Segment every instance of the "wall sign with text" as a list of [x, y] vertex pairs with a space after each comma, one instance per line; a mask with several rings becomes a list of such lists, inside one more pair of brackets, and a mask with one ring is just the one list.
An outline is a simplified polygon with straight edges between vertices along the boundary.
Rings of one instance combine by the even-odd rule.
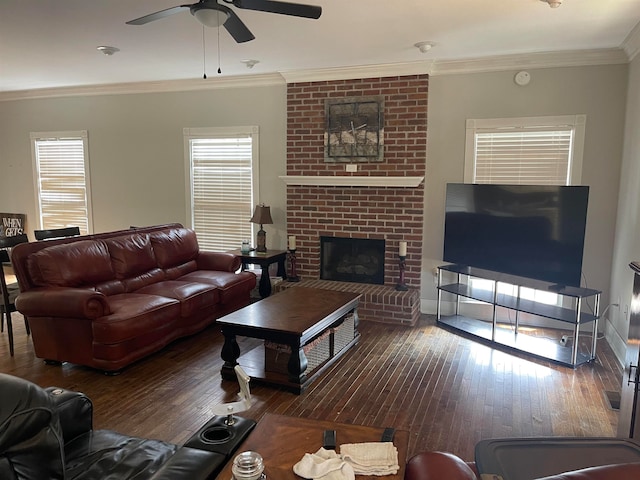
[[26, 214], [4, 213], [0, 213], [0, 217], [1, 221], [0, 226], [0, 237], [6, 237], [19, 235], [25, 233]]

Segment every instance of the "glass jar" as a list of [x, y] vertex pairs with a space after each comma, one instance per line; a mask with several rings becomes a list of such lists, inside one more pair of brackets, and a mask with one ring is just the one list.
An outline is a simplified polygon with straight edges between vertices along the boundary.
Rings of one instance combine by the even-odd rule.
[[249, 253], [250, 251], [250, 245], [249, 240], [243, 240], [242, 242], [241, 249], [241, 253]]
[[245, 451], [236, 456], [233, 462], [232, 468], [233, 478], [235, 480], [262, 480], [267, 479], [263, 472], [264, 470], [263, 459], [259, 453], [251, 451]]

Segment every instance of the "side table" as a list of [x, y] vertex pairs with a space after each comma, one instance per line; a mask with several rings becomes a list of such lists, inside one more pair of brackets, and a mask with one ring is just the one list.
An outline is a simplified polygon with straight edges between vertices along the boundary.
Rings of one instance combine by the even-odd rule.
[[250, 263], [261, 266], [261, 276], [259, 284], [259, 291], [261, 298], [266, 298], [271, 294], [272, 290], [269, 272], [269, 266], [274, 263], [278, 264], [277, 276], [287, 279], [286, 274], [285, 263], [287, 252], [286, 250], [267, 250], [267, 252], [260, 252], [252, 251], [244, 254], [240, 249], [229, 252], [241, 258], [243, 272]]

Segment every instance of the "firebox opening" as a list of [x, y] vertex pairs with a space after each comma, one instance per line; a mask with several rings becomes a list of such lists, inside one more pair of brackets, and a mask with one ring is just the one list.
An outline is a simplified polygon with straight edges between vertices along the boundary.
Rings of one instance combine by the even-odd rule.
[[321, 259], [320, 279], [326, 280], [384, 285], [385, 239], [368, 239], [320, 236], [321, 250]]

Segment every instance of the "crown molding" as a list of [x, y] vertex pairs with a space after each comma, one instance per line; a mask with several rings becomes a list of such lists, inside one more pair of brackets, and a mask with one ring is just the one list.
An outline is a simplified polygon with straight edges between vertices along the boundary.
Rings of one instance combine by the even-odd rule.
[[622, 43], [622, 47], [626, 53], [628, 57], [629, 61], [633, 61], [640, 51], [640, 21], [632, 30]]
[[476, 73], [511, 70], [525, 68], [549, 68], [617, 64], [624, 64], [630, 61], [622, 48], [613, 48], [609, 49], [582, 50], [574, 51], [542, 52], [523, 54], [506, 55], [468, 59], [435, 61], [431, 74], [434, 75]]
[[418, 187], [423, 181], [425, 176], [348, 176], [344, 175], [336, 176], [310, 176], [278, 176], [288, 185], [319, 186], [341, 186], [356, 187], [360, 186], [381, 187]]
[[272, 86], [288, 83], [345, 80], [394, 76], [464, 74], [511, 70], [526, 68], [547, 68], [615, 64], [625, 64], [635, 57], [640, 50], [640, 22], [626, 38], [622, 48], [518, 54], [454, 60], [433, 60], [413, 62], [279, 72], [270, 74], [244, 75], [211, 78], [206, 80], [198, 79], [111, 84], [12, 91], [0, 92], [0, 101], [61, 97], [193, 91], [219, 89]]
[[109, 84], [27, 90], [0, 92], [0, 101], [61, 97], [108, 95], [151, 93], [179, 92], [209, 90], [220, 89], [284, 85], [284, 81], [281, 75], [275, 74], [267, 74], [221, 77], [202, 79], [197, 79]]
[[426, 61], [356, 66], [303, 70], [297, 71], [279, 71], [287, 83], [292, 83], [324, 81], [349, 80], [367, 78], [374, 78], [394, 76], [421, 75], [430, 74], [433, 60]]

